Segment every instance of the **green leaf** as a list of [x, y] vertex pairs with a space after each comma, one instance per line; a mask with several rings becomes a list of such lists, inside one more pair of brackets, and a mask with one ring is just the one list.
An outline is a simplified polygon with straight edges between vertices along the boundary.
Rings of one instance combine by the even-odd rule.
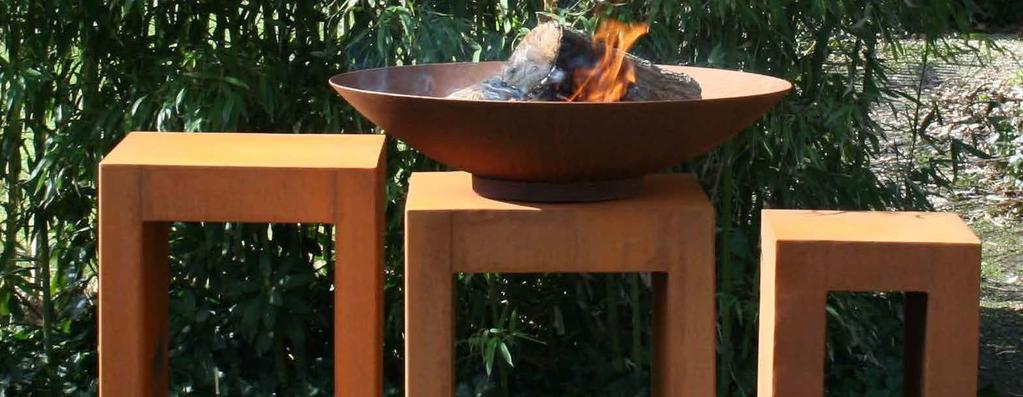
[[505, 361], [510, 367], [514, 367], [512, 360], [512, 358], [508, 348], [506, 344], [502, 341], [499, 345], [500, 352]]
[[490, 338], [486, 340], [485, 345], [483, 352], [483, 356], [486, 372], [488, 376], [491, 375], [494, 361], [495, 351], [499, 342], [498, 338]]
[[228, 76], [224, 76], [224, 81], [234, 86], [248, 90], [249, 86], [244, 82], [242, 80], [235, 77]]

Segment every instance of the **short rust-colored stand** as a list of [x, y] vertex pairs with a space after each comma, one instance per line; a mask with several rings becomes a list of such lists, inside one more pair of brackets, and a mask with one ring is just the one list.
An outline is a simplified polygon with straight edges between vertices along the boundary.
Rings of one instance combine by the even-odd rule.
[[100, 163], [100, 199], [99, 338], [100, 396], [160, 396], [168, 393], [168, 223], [173, 221], [206, 222], [319, 223], [336, 224], [335, 316], [335, 395], [364, 397], [382, 394], [382, 267], [384, 136], [374, 135], [207, 134], [161, 133], [131, 133]]
[[655, 285], [653, 389], [656, 396], [703, 397], [715, 394], [714, 210], [692, 175], [661, 175], [646, 177], [642, 191], [633, 198], [596, 203], [548, 204], [502, 202], [484, 198], [473, 191], [471, 175], [461, 172], [413, 173], [406, 206], [406, 265], [405, 269], [406, 317], [405, 394], [417, 397], [450, 397], [454, 392], [453, 280], [456, 272], [478, 273], [489, 272], [520, 273], [571, 272], [655, 272]]
[[800, 211], [764, 210], [762, 218], [762, 251], [758, 389], [760, 397], [821, 397], [824, 391], [823, 377], [825, 352], [826, 300], [829, 291], [907, 291], [905, 311], [906, 346], [904, 383], [906, 396], [957, 397], [976, 395], [978, 361], [980, 244], [978, 239], [958, 216], [944, 213]]

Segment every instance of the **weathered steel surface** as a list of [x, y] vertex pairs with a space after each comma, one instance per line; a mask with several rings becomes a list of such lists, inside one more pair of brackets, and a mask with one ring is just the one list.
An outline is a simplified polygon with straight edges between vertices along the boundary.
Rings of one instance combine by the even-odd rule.
[[347, 135], [131, 133], [100, 163], [99, 254], [99, 393], [101, 397], [166, 395], [168, 391], [168, 224], [172, 221], [327, 223], [336, 225], [335, 314], [335, 396], [378, 396], [382, 394], [383, 314], [383, 233], [385, 158], [383, 135]]
[[542, 204], [502, 202], [481, 197], [471, 189], [471, 176], [463, 172], [413, 173], [406, 205], [405, 326], [405, 394], [420, 397], [451, 397], [454, 392], [454, 273], [654, 272], [653, 396], [698, 397], [715, 395], [715, 315], [714, 208], [692, 175], [652, 175], [644, 178], [642, 192], [629, 199], [596, 203]]
[[824, 395], [824, 367], [827, 294], [831, 291], [904, 291], [908, 293], [906, 303], [906, 362], [904, 384], [906, 396], [955, 397], [976, 395], [978, 363], [980, 260], [980, 242], [958, 215], [946, 213], [765, 210], [762, 217], [762, 263], [761, 267], [758, 395], [764, 397], [819, 397]]
[[450, 93], [494, 75], [502, 67], [500, 62], [419, 65], [355, 71], [335, 76], [329, 80], [334, 89], [370, 121], [436, 160], [481, 177], [499, 180], [538, 182], [575, 182], [631, 179], [675, 165], [703, 154], [725, 142], [744, 128], [752, 124], [780, 100], [791, 87], [790, 83], [781, 79], [743, 72], [679, 66], [661, 66], [666, 70], [684, 72], [697, 80], [703, 89], [703, 100], [594, 103], [527, 101], [523, 102], [466, 100], [443, 98]]

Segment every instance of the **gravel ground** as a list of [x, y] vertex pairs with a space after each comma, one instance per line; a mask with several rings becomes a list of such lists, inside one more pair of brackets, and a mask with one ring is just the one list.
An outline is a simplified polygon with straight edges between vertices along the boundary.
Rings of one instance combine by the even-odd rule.
[[[1015, 143], [1003, 141], [1006, 136], [1022, 137], [1023, 115], [1023, 36], [995, 36], [996, 50], [982, 51], [982, 56], [962, 55], [945, 60], [933, 60], [924, 66], [919, 55], [891, 61], [891, 78], [908, 91], [922, 90], [920, 112], [911, 101], [900, 101], [897, 106], [877, 108], [874, 118], [887, 132], [885, 139], [887, 153], [877, 164], [880, 173], [905, 172], [928, 158], [950, 158], [949, 143], [958, 140], [995, 156], [989, 159], [967, 154], [967, 163], [954, 170], [947, 166], [940, 167], [950, 179], [955, 174], [953, 191], [933, 189], [929, 194], [937, 209], [958, 212], [983, 240], [981, 317], [981, 384], [993, 387], [1004, 397], [1023, 397], [1023, 252], [1023, 173], [1013, 175], [1007, 168], [1012, 152], [1023, 153], [1023, 137]], [[920, 42], [908, 41], [904, 44], [910, 53], [923, 47]], [[911, 133], [914, 119], [921, 121], [923, 134]]]

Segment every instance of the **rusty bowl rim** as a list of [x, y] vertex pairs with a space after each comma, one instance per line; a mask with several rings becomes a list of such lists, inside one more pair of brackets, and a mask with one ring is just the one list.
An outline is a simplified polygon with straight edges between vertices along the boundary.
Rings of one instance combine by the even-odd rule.
[[386, 70], [407, 69], [430, 66], [500, 64], [505, 62], [499, 61], [486, 61], [484, 62], [441, 62], [379, 67], [366, 69], [352, 70], [331, 76], [328, 80], [328, 84], [338, 90], [350, 91], [362, 94], [394, 97], [421, 100], [435, 100], [466, 104], [484, 103], [489, 104], [501, 104], [515, 106], [609, 106], [633, 104], [639, 105], [650, 104], [668, 104], [725, 102], [742, 99], [755, 98], [785, 94], [793, 90], [794, 86], [790, 81], [781, 78], [763, 74], [731, 69], [717, 68], [683, 65], [656, 64], [659, 66], [692, 68], [746, 74], [774, 80], [782, 84], [783, 89], [774, 89], [754, 94], [729, 96], [706, 99], [621, 101], [611, 102], [578, 102], [556, 101], [522, 101], [450, 98], [446, 97], [408, 94], [364, 89], [338, 83], [334, 80], [361, 73], [367, 73]]

